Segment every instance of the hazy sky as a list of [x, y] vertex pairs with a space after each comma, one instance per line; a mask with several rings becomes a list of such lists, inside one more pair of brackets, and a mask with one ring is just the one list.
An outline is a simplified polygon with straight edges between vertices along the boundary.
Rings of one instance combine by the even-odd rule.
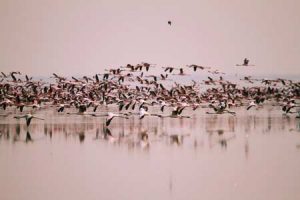
[[[179, 1], [171, 0], [73, 0], [0, 0], [0, 70], [7, 72], [16, 70], [33, 75], [49, 75], [53, 72], [69, 75], [82, 74], [93, 74], [111, 66], [118, 66], [130, 63], [135, 64], [144, 61], [161, 65], [169, 65], [178, 66], [188, 64], [196, 64], [214, 66], [229, 73], [237, 69], [234, 65], [241, 62], [246, 57], [257, 66], [251, 69], [238, 69], [251, 73], [300, 74], [300, 0], [183, 0]], [[167, 24], [168, 19], [173, 22], [172, 27]]]

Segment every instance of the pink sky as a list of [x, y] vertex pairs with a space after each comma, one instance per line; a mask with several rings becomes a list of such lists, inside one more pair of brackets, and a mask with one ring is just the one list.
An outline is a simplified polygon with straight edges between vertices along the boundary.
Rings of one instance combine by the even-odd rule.
[[[69, 75], [84, 74], [93, 74], [111, 66], [118, 66], [130, 63], [134, 64], [144, 61], [161, 65], [169, 65], [178, 66], [188, 64], [196, 64], [214, 66], [221, 70], [232, 73], [238, 68], [233, 66], [241, 62], [245, 56], [257, 67], [249, 69], [239, 67], [238, 72], [271, 74], [292, 74], [300, 75], [300, 28], [299, 24], [300, 14], [300, 1], [296, 0], [209, 0], [204, 1], [198, 0], [193, 1], [189, 0], [176, 1], [172, 0], [129, 0], [125, 1], [107, 0], [69, 0], [0, 0], [0, 70], [6, 72], [16, 70], [33, 75], [49, 75], [53, 72]], [[173, 23], [171, 27], [166, 23], [171, 19]]]

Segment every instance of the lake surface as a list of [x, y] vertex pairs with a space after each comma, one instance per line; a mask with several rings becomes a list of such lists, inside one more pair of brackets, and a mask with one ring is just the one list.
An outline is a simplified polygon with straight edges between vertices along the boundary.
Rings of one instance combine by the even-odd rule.
[[[247, 199], [300, 200], [300, 119], [296, 119], [295, 115], [283, 116], [280, 107], [265, 106], [264, 108], [249, 110], [247, 113], [245, 108], [232, 109], [237, 112], [236, 116], [230, 115], [205, 115], [206, 110], [202, 108], [193, 113], [188, 109], [184, 111], [182, 115], [190, 115], [192, 119], [178, 119], [149, 117], [139, 120], [137, 116], [132, 116], [128, 119], [114, 119], [108, 130], [103, 128], [104, 118], [96, 118], [89, 116], [62, 115], [51, 109], [37, 111], [35, 115], [46, 119], [45, 121], [33, 120], [27, 132], [25, 121], [13, 119], [14, 114], [0, 118], [0, 199], [5, 200], [76, 199], [139, 199], [227, 199], [234, 200]], [[145, 145], [140, 139], [146, 132], [149, 137], [150, 145]], [[111, 133], [113, 137], [109, 136], [107, 132]]]

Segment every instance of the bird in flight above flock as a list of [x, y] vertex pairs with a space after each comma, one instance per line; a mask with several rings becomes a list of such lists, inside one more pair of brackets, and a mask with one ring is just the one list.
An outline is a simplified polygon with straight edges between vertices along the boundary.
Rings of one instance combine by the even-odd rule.
[[251, 65], [249, 64], [249, 60], [250, 59], [246, 58], [243, 60], [243, 64], [236, 64], [236, 66], [254, 66], [256, 65]]
[[245, 58], [243, 64], [243, 65], [247, 66], [249, 63], [249, 59]]

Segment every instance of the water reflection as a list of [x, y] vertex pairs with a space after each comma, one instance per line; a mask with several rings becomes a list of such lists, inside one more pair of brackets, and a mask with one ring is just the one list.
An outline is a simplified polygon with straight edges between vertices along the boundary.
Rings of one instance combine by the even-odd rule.
[[207, 132], [209, 135], [209, 144], [210, 148], [212, 148], [218, 144], [219, 144], [222, 149], [226, 149], [229, 141], [230, 141], [236, 138], [236, 134], [234, 132], [228, 131], [225, 132], [223, 129], [219, 129], [217, 130], [208, 130]]
[[152, 143], [160, 143], [169, 146], [187, 146], [195, 149], [206, 148], [213, 149], [216, 145], [225, 150], [231, 142], [237, 138], [237, 135], [245, 135], [244, 146], [245, 157], [248, 158], [250, 145], [249, 138], [251, 134], [260, 133], [268, 133], [270, 134], [278, 132], [300, 131], [300, 120], [292, 117], [279, 115], [274, 115], [272, 109], [267, 112], [262, 112], [262, 115], [245, 114], [238, 117], [229, 115], [199, 115], [193, 114], [193, 118], [189, 119], [171, 119], [148, 118], [141, 121], [135, 117], [126, 120], [120, 119], [109, 128], [105, 127], [101, 121], [100, 122], [92, 118], [84, 117], [80, 118], [77, 116], [65, 118], [60, 121], [55, 121], [47, 120], [42, 123], [36, 122], [32, 124], [29, 131], [24, 124], [5, 118], [0, 125], [0, 141], [11, 141], [14, 143], [20, 139], [23, 132], [26, 136], [24, 142], [29, 143], [36, 140], [31, 136], [33, 134], [41, 137], [43, 133], [47, 140], [56, 140], [63, 135], [66, 142], [69, 142], [69, 138], [77, 137], [80, 143], [102, 140], [115, 144], [127, 146], [131, 150], [138, 147], [148, 150]]
[[244, 147], [245, 158], [248, 159], [249, 155], [249, 144], [248, 135], [246, 135], [245, 139], [246, 137]]
[[31, 142], [33, 141], [29, 131], [26, 132], [26, 137], [25, 141], [26, 143]]
[[[156, 192], [165, 195], [160, 199], [177, 198], [198, 199], [208, 189], [204, 199], [223, 199], [221, 198], [209, 198], [216, 194], [216, 183], [220, 183], [222, 187], [217, 189], [224, 193], [231, 191], [235, 194], [237, 188], [244, 183], [242, 190], [256, 191], [257, 185], [261, 188], [274, 187], [274, 178], [278, 184], [277, 191], [283, 186], [279, 183], [290, 184], [293, 189], [298, 175], [300, 142], [300, 120], [292, 117], [283, 116], [273, 111], [263, 111], [259, 109], [257, 114], [239, 112], [236, 116], [226, 115], [216, 115], [194, 114], [192, 119], [146, 118], [140, 121], [137, 116], [127, 120], [121, 119], [116, 119], [109, 128], [104, 126], [104, 122], [98, 119], [81, 116], [58, 116], [54, 114], [44, 121], [34, 121], [28, 130], [25, 123], [18, 122], [8, 117], [0, 122], [0, 160], [9, 176], [2, 175], [6, 180], [2, 182], [2, 186], [14, 178], [14, 174], [18, 173], [14, 181], [17, 185], [21, 180], [23, 185], [39, 186], [40, 177], [45, 178], [43, 191], [49, 191], [48, 184], [55, 191], [84, 188], [89, 188], [98, 200], [99, 186], [105, 189], [101, 191], [102, 199], [121, 199], [119, 198], [110, 198], [117, 186], [121, 193], [128, 194], [128, 190], [135, 188], [144, 194], [148, 192], [146, 188], [154, 188]], [[26, 169], [31, 178], [24, 177], [21, 172], [21, 167]], [[136, 199], [126, 195], [125, 199]], [[37, 173], [36, 166], [42, 166]], [[91, 193], [87, 193], [79, 197], [87, 196]], [[147, 187], [142, 186], [138, 183], [144, 183]], [[133, 175], [127, 179], [129, 173]], [[78, 196], [71, 199], [79, 199]]]
[[79, 139], [80, 143], [83, 143], [85, 138], [85, 134], [84, 131], [81, 131], [77, 134], [79, 135]]

